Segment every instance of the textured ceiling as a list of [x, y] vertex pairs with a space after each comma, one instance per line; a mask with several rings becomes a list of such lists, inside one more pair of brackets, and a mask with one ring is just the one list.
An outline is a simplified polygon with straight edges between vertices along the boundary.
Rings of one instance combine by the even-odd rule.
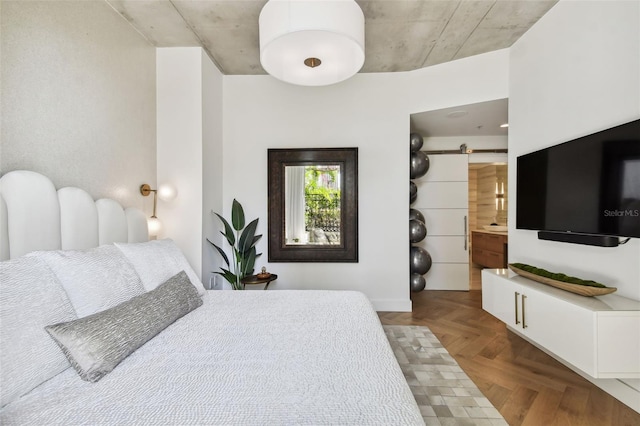
[[[558, 1], [556, 0], [393, 0], [358, 0], [365, 16], [365, 63], [361, 72], [384, 72], [407, 71], [509, 47]], [[202, 46], [224, 74], [265, 74], [259, 60], [258, 16], [266, 1], [240, 0], [105, 0], [136, 28], [149, 42], [158, 47]]]

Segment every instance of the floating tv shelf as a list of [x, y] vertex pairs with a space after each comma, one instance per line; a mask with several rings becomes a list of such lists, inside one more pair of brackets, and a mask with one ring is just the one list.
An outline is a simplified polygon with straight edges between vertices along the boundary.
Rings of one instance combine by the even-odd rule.
[[530, 280], [506, 269], [483, 269], [482, 274], [482, 308], [505, 323], [508, 328], [556, 358], [593, 378], [617, 378], [640, 379], [640, 302], [613, 294], [591, 297], [585, 297]]

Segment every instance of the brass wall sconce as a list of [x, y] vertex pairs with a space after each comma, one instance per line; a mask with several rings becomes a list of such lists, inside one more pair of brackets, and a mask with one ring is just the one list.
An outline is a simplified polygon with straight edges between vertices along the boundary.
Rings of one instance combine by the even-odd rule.
[[157, 198], [159, 197], [164, 201], [170, 201], [176, 198], [177, 194], [177, 190], [173, 186], [166, 184], [162, 185], [157, 189], [152, 189], [149, 184], [144, 184], [140, 186], [140, 193], [145, 197], [153, 193], [154, 196], [153, 201], [153, 211], [151, 216], [148, 220], [148, 228], [150, 236], [157, 236], [161, 228], [162, 224], [156, 215], [157, 205]]

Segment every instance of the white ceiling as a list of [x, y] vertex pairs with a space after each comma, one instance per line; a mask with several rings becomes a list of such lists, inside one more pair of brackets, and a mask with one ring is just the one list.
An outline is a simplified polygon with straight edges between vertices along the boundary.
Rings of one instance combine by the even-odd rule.
[[475, 136], [506, 136], [509, 128], [500, 128], [501, 124], [508, 123], [508, 99], [500, 99], [492, 101], [484, 102], [413, 114], [411, 116], [411, 131], [419, 133], [424, 137]]

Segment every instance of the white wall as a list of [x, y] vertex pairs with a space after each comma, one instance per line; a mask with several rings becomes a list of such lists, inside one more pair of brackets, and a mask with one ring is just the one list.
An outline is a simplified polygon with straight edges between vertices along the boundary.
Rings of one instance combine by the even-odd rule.
[[151, 203], [140, 195], [139, 188], [142, 183], [156, 184], [155, 105], [155, 48], [149, 44], [121, 17], [103, 2], [3, 1], [0, 16], [2, 62], [1, 79], [2, 105], [0, 142], [2, 154], [0, 161], [1, 174], [21, 168], [36, 171], [49, 176], [56, 186], [78, 186], [86, 190], [95, 198], [110, 197], [127, 206], [133, 206], [150, 211]]
[[202, 178], [203, 183], [202, 220], [201, 246], [202, 258], [202, 277], [204, 281], [208, 280], [212, 271], [217, 270], [219, 266], [216, 262], [216, 256], [213, 248], [204, 238], [208, 238], [220, 246], [222, 242], [222, 236], [217, 231], [217, 221], [212, 212], [222, 211], [223, 181], [223, 145], [222, 141], [223, 135], [223, 75], [203, 51], [202, 67], [203, 121]]
[[[509, 114], [509, 158], [512, 165], [509, 169], [509, 192], [512, 198], [516, 196], [516, 157], [520, 155], [640, 118], [640, 1], [560, 1], [512, 47], [510, 55]], [[603, 248], [537, 240], [536, 231], [515, 230], [515, 220], [509, 222], [509, 262], [522, 262], [599, 281], [618, 288], [617, 294], [640, 300], [640, 240], [636, 239], [616, 248]], [[640, 380], [625, 380], [626, 385], [616, 380], [590, 380], [635, 409], [640, 410]], [[509, 216], [515, 217], [515, 202], [509, 202]]]
[[266, 234], [258, 244], [258, 251], [263, 253], [256, 266], [264, 265], [280, 277], [270, 285], [275, 288], [316, 289], [347, 289], [364, 291], [378, 310], [410, 310], [408, 253], [409, 153], [410, 114], [430, 110], [503, 98], [507, 97], [508, 81], [508, 52], [504, 50], [405, 73], [379, 74], [359, 74], [346, 82], [326, 87], [299, 87], [280, 82], [269, 76], [224, 76], [224, 174], [223, 216], [229, 216], [231, 201], [235, 198], [243, 204], [247, 218], [260, 218], [258, 232], [267, 234], [267, 148], [359, 147], [359, 263], [268, 263]]
[[[170, 202], [158, 201], [158, 216], [163, 223], [163, 228], [159, 237], [171, 237], [181, 249], [196, 272], [201, 276], [207, 247], [203, 243], [203, 234], [211, 225], [210, 210], [221, 206], [222, 180], [221, 176], [222, 136], [222, 75], [200, 47], [186, 48], [158, 48], [157, 53], [157, 172], [159, 184], [170, 183], [178, 189], [178, 197]], [[207, 270], [212, 269], [207, 260]], [[205, 274], [204, 281], [209, 280]]]
[[[510, 68], [509, 135], [510, 184], [509, 193], [516, 197], [516, 157], [520, 155], [614, 126], [640, 117], [640, 3], [624, 1], [562, 1], [555, 6], [511, 48]], [[509, 232], [509, 261], [527, 263], [545, 268], [596, 280], [618, 288], [617, 294], [640, 300], [640, 239], [632, 239], [628, 244], [613, 248], [604, 248], [538, 240], [536, 231], [516, 230], [512, 219]], [[509, 215], [514, 219], [516, 202], [509, 205]]]

